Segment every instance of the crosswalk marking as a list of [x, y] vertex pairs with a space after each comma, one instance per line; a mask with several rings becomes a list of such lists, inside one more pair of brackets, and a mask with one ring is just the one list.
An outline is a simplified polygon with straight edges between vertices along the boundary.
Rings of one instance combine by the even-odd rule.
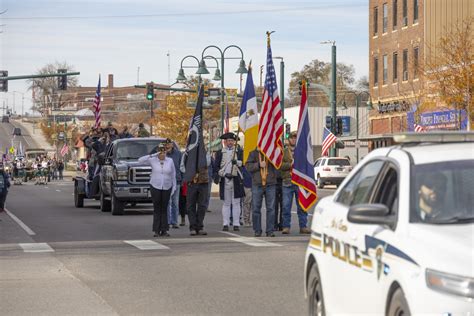
[[229, 240], [246, 244], [247, 245], [257, 247], [276, 247], [281, 246], [280, 244], [269, 242], [255, 238], [243, 237], [237, 237], [235, 238], [228, 238], [228, 240]]
[[169, 247], [153, 241], [151, 240], [128, 240], [124, 241], [124, 242], [133, 246], [141, 250], [160, 250], [169, 249]]
[[54, 250], [46, 243], [19, 243], [20, 247], [24, 250], [24, 252], [38, 253], [39, 252], [54, 252]]

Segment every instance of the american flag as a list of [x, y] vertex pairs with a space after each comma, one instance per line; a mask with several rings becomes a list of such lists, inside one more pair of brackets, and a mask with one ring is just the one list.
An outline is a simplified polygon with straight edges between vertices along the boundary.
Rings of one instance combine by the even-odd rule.
[[60, 153], [63, 158], [67, 153], [68, 153], [69, 149], [68, 145], [65, 142], [63, 146], [61, 149]]
[[422, 133], [427, 131], [426, 130], [425, 127], [415, 123], [414, 127], [414, 131], [418, 133]]
[[323, 135], [322, 152], [322, 156], [324, 156], [328, 155], [329, 151], [329, 148], [335, 143], [337, 139], [335, 135], [328, 129], [325, 127], [324, 126]]
[[101, 123], [101, 87], [100, 74], [99, 77], [98, 86], [96, 91], [95, 98], [93, 105], [94, 110], [95, 122], [95, 128], [99, 128]]
[[276, 80], [275, 71], [272, 59], [272, 53], [270, 45], [270, 41], [268, 38], [267, 60], [265, 84], [264, 88], [261, 115], [259, 122], [258, 145], [259, 150], [263, 153], [276, 168], [279, 169], [281, 165], [283, 156], [283, 146], [282, 142], [283, 126], [282, 115]]

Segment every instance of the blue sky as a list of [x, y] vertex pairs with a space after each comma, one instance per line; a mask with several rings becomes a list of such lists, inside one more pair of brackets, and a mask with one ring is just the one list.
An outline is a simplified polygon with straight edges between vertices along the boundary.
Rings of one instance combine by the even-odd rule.
[[[114, 74], [114, 86], [137, 85], [137, 71], [139, 66], [139, 83], [143, 84], [148, 81], [167, 84], [169, 77], [172, 84], [176, 78], [182, 57], [190, 54], [200, 57], [203, 49], [209, 45], [215, 45], [223, 49], [229, 45], [236, 45], [242, 48], [246, 64], [251, 58], [254, 69], [265, 64], [266, 50], [266, 31], [276, 31], [272, 36], [272, 55], [284, 57], [285, 63], [286, 87], [292, 72], [300, 70], [314, 58], [330, 62], [330, 46], [319, 44], [325, 40], [336, 40], [338, 61], [354, 65], [357, 77], [368, 75], [368, 0], [358, 0], [246, 1], [139, 0], [0, 0], [1, 11], [7, 10], [0, 18], [0, 61], [1, 69], [8, 70], [10, 75], [20, 75], [33, 74], [48, 63], [66, 62], [80, 72], [79, 84], [83, 86], [96, 86], [99, 72], [105, 80], [107, 74]], [[239, 76], [235, 73], [239, 60], [225, 60], [225, 87], [239, 87]], [[9, 90], [25, 93], [25, 110], [31, 103], [31, 95], [24, 80], [9, 81]], [[8, 104], [12, 106], [14, 94], [18, 112], [21, 98], [21, 93], [0, 93], [0, 103], [8, 99]], [[240, 51], [230, 48], [226, 53], [225, 57], [240, 57]], [[209, 49], [205, 53], [218, 57], [218, 50]], [[195, 66], [194, 60], [187, 59], [184, 65]], [[187, 76], [196, 69], [185, 69]], [[259, 74], [254, 73], [254, 79], [258, 84]], [[279, 61], [275, 61], [278, 75]], [[207, 61], [209, 67], [215, 62]]]

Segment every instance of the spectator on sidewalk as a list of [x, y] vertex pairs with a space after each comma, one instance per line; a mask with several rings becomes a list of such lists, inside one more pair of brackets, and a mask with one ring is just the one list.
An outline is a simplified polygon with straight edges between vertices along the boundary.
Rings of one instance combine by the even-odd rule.
[[150, 137], [150, 133], [146, 130], [143, 123], [139, 123], [139, 129], [137, 133], [137, 137]]
[[120, 140], [121, 139], [128, 138], [133, 138], [133, 135], [129, 132], [128, 127], [129, 126], [124, 126], [122, 131], [119, 135]]

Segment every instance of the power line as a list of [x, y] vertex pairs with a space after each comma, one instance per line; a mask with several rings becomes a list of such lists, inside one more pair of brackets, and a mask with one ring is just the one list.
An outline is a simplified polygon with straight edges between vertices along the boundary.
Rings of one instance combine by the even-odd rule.
[[87, 16], [53, 16], [11, 17], [2, 17], [3, 20], [8, 20], [12, 21], [17, 20], [51, 20], [74, 19], [78, 20], [85, 19], [105, 19], [144, 18], [167, 17], [178, 17], [201, 16], [230, 15], [257, 14], [266, 13], [279, 12], [302, 11], [314, 10], [329, 9], [355, 7], [365, 7], [368, 5], [360, 3], [361, 4], [343, 4], [325, 5], [301, 7], [296, 8], [294, 7], [290, 7], [270, 9], [249, 10], [231, 11], [202, 12], [190, 13], [172, 13], [150, 14], [141, 14], [119, 15], [109, 15]]

